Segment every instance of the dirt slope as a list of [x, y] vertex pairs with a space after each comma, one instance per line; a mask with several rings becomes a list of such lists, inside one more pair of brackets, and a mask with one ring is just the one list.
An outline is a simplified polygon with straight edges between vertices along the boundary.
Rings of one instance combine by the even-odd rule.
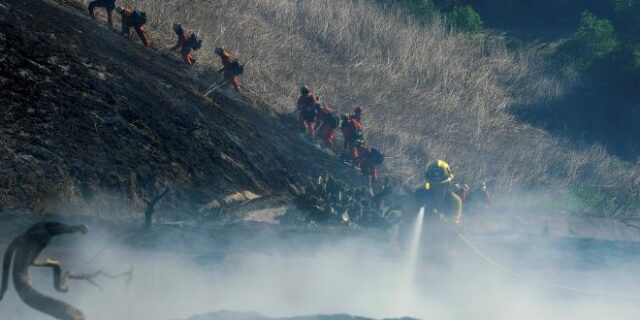
[[57, 213], [84, 213], [109, 216], [127, 216], [144, 208], [142, 198], [148, 198], [167, 185], [173, 190], [161, 205], [163, 212], [189, 214], [214, 199], [238, 190], [250, 190], [260, 195], [285, 193], [289, 184], [304, 175], [316, 175], [327, 169], [337, 170], [351, 180], [358, 175], [335, 159], [313, 147], [291, 131], [290, 119], [280, 119], [263, 104], [224, 90], [214, 92], [208, 99], [203, 96], [207, 86], [218, 75], [198, 75], [185, 67], [177, 56], [144, 48], [138, 41], [130, 42], [108, 27], [87, 18], [84, 12], [47, 0], [1, 0], [0, 5], [0, 102], [0, 211], [24, 210]]

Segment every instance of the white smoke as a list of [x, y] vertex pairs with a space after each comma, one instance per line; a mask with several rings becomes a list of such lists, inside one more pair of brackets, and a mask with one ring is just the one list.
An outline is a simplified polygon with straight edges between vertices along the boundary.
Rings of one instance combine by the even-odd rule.
[[[185, 319], [193, 315], [222, 310], [257, 312], [269, 316], [287, 316], [343, 313], [378, 318], [409, 316], [426, 319], [574, 319], [578, 320], [638, 319], [640, 308], [637, 300], [574, 292], [551, 288], [515, 277], [490, 265], [470, 249], [459, 244], [452, 270], [437, 272], [420, 260], [414, 272], [407, 268], [408, 256], [389, 234], [381, 232], [335, 231], [309, 233], [247, 230], [226, 230], [224, 234], [214, 236], [185, 228], [162, 235], [140, 236], [123, 239], [104, 230], [94, 230], [85, 236], [72, 236], [55, 241], [43, 256], [58, 257], [74, 270], [85, 271], [102, 268], [113, 273], [135, 267], [133, 282], [127, 285], [123, 279], [113, 280], [99, 279], [103, 292], [85, 282], [71, 282], [69, 294], [52, 293], [51, 271], [32, 269], [35, 287], [80, 308], [90, 320], [154, 320]], [[590, 290], [600, 290], [632, 295], [638, 293], [640, 252], [631, 245], [627, 248], [608, 243], [557, 241], [541, 238], [506, 235], [487, 236], [473, 235], [468, 238], [494, 260], [517, 272], [550, 282]], [[43, 320], [48, 318], [20, 302], [12, 286], [0, 305], [0, 318], [14, 320]], [[413, 286], [407, 286], [407, 278], [414, 278]]]

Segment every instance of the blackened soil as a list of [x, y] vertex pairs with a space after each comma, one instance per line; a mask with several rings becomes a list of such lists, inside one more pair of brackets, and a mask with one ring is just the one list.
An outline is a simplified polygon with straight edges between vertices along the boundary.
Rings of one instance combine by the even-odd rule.
[[234, 191], [249, 190], [261, 195], [286, 193], [288, 184], [327, 170], [337, 171], [357, 182], [355, 172], [303, 140], [282, 120], [262, 104], [222, 89], [205, 98], [206, 86], [194, 70], [187, 70], [177, 57], [143, 47], [138, 41], [129, 41], [105, 26], [89, 19], [85, 13], [71, 7], [47, 0], [0, 0], [0, 211], [22, 210], [51, 213], [74, 213], [124, 217], [144, 209], [143, 199], [151, 198], [166, 186], [172, 190], [159, 206], [160, 210], [176, 214], [195, 214], [203, 204]]

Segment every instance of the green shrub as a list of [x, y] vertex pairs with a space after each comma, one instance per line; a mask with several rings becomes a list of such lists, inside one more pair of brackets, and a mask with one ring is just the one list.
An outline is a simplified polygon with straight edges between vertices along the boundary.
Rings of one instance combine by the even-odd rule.
[[608, 55], [615, 51], [618, 47], [615, 31], [611, 23], [605, 19], [598, 19], [595, 15], [588, 11], [584, 11], [581, 16], [579, 27], [573, 37], [565, 46], [563, 51], [574, 59], [574, 64], [584, 67], [590, 67], [595, 61]]
[[476, 33], [483, 31], [484, 27], [484, 24], [479, 14], [469, 5], [455, 7], [448, 15], [447, 14], [449, 23], [457, 30], [465, 32]]

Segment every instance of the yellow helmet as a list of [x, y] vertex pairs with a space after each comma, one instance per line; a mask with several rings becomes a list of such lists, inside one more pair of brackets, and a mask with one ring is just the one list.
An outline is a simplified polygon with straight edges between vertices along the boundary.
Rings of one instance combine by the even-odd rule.
[[445, 161], [441, 160], [437, 160], [429, 165], [425, 173], [425, 179], [428, 184], [442, 184], [450, 182], [454, 176], [449, 165]]

